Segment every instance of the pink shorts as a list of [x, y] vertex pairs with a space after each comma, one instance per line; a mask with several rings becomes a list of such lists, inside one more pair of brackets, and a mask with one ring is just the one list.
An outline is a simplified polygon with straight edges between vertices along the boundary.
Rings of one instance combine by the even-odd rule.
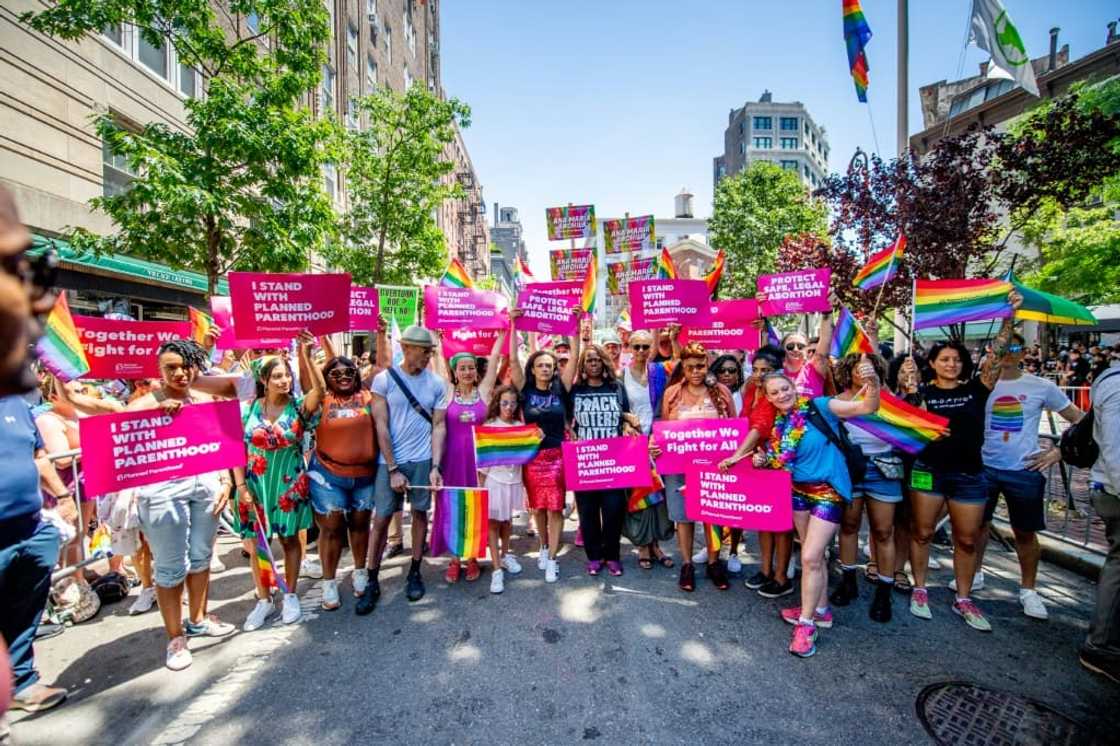
[[528, 509], [535, 510], [563, 511], [565, 502], [565, 491], [562, 452], [560, 447], [540, 450], [534, 458], [523, 467], [523, 471]]

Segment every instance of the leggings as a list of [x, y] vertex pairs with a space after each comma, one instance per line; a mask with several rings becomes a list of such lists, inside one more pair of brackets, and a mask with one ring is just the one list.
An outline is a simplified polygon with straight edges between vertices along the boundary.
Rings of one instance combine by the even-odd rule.
[[600, 491], [580, 491], [575, 493], [586, 556], [589, 561], [620, 561], [620, 541], [627, 508], [627, 499], [626, 492], [622, 490], [604, 490]]

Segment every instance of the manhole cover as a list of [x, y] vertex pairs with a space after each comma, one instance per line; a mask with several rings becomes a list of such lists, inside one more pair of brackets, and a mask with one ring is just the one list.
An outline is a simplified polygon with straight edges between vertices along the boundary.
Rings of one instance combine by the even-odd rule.
[[967, 682], [948, 682], [929, 686], [922, 690], [916, 701], [917, 714], [930, 736], [939, 744], [1026, 745], [1076, 744], [1083, 746], [1096, 742], [1091, 731], [1075, 721], [1044, 704], [1010, 693], [987, 689]]

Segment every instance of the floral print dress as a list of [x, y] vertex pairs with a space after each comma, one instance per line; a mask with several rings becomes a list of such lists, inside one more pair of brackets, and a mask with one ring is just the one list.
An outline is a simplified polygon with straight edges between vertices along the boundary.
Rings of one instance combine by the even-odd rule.
[[[312, 526], [312, 510], [309, 498], [309, 482], [302, 447], [304, 433], [315, 428], [317, 423], [305, 421], [302, 412], [302, 398], [292, 397], [274, 423], [265, 419], [263, 398], [255, 400], [243, 417], [244, 434], [248, 455], [245, 469], [247, 486], [256, 503], [262, 506], [272, 534], [288, 538]], [[238, 501], [235, 526], [242, 538], [256, 538], [253, 506]]]

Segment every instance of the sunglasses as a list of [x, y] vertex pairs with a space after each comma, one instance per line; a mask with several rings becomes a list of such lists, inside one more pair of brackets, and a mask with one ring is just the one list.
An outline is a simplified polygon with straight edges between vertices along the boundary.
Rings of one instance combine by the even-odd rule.
[[1007, 352], [1013, 354], [1018, 353], [1023, 351], [1023, 345], [1019, 344], [1010, 344], [1007, 348]]
[[739, 373], [739, 369], [734, 367], [722, 367], [718, 372], [719, 374], [736, 375]]
[[793, 351], [797, 349], [803, 349], [807, 348], [807, 344], [801, 343], [789, 343], [784, 346], [787, 351]]
[[346, 379], [353, 379], [355, 376], [355, 371], [348, 369], [337, 369], [331, 371], [328, 375], [329, 378], [333, 380]]
[[[33, 305], [39, 305], [47, 296], [51, 296], [50, 303], [52, 307], [59, 273], [60, 260], [57, 253], [53, 247], [49, 247], [35, 258], [26, 254], [34, 245], [30, 242], [18, 252], [0, 258], [0, 269], [30, 287], [30, 300]], [[36, 312], [43, 310], [36, 307]]]
[[631, 349], [635, 351], [648, 351], [651, 349], [651, 345], [645, 344], [646, 345], [640, 344], [631, 344]]

